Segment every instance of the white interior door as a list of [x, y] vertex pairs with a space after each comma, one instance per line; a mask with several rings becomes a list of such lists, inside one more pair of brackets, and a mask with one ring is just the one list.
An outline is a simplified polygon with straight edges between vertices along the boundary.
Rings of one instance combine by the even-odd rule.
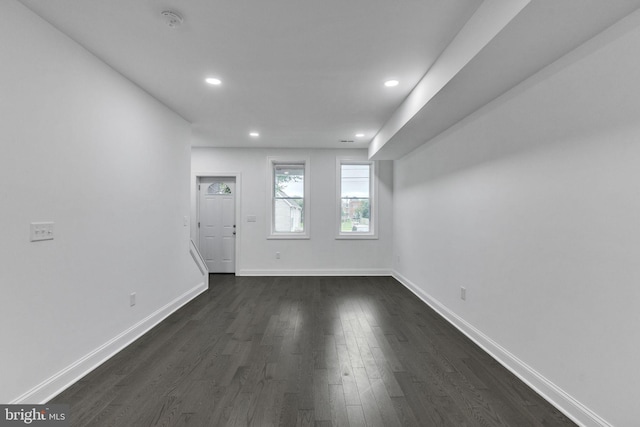
[[236, 235], [235, 212], [235, 178], [201, 178], [199, 185], [199, 249], [211, 273], [235, 273], [235, 239]]

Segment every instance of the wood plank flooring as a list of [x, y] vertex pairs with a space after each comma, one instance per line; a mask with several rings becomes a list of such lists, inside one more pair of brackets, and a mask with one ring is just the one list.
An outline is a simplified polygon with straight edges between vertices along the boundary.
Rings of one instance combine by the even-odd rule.
[[236, 277], [232, 275], [213, 275], [210, 289], [51, 401], [70, 404], [73, 426], [385, 426], [566, 426], [572, 423], [392, 278], [280, 277]]

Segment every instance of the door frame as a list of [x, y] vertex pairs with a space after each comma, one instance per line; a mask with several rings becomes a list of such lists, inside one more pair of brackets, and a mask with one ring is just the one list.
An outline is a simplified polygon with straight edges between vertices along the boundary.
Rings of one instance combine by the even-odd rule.
[[242, 229], [241, 222], [241, 204], [242, 174], [238, 172], [196, 171], [192, 173], [192, 201], [191, 206], [192, 210], [191, 221], [191, 237], [199, 249], [200, 245], [200, 234], [197, 226], [200, 219], [200, 202], [198, 186], [203, 178], [235, 178], [235, 192], [234, 196], [235, 202], [235, 215], [236, 232], [234, 262], [234, 275], [238, 275], [239, 269], [239, 261], [241, 242]]

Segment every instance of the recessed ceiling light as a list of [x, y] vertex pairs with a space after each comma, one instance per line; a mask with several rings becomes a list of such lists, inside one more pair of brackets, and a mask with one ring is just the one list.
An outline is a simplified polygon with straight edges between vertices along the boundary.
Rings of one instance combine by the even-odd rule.
[[211, 77], [205, 79], [206, 83], [213, 85], [219, 85], [221, 84], [221, 80], [217, 78]]
[[389, 80], [384, 83], [384, 85], [387, 87], [394, 87], [398, 85], [399, 83], [399, 81], [397, 80]]
[[365, 135], [364, 133], [363, 133], [358, 133], [354, 135], [359, 138], [366, 136]]
[[257, 132], [251, 132], [248, 134], [252, 137], [258, 137], [261, 135]]

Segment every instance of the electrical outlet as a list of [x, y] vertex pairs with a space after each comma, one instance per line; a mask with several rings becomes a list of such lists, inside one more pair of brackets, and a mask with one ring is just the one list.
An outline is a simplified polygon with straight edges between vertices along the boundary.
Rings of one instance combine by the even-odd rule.
[[460, 297], [462, 300], [466, 300], [466, 289], [465, 287], [461, 287], [460, 290]]
[[134, 292], [130, 294], [130, 307], [132, 307], [136, 305], [136, 293]]
[[275, 258], [278, 259], [280, 259], [280, 252], [276, 252], [275, 254]]

